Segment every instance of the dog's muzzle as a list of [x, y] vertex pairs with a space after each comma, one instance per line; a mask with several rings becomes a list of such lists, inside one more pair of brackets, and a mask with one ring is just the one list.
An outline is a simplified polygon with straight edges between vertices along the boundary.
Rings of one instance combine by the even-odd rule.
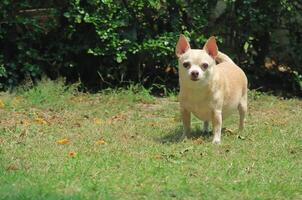
[[192, 71], [190, 75], [190, 77], [192, 81], [195, 81], [200, 80], [198, 79], [199, 73], [198, 71]]

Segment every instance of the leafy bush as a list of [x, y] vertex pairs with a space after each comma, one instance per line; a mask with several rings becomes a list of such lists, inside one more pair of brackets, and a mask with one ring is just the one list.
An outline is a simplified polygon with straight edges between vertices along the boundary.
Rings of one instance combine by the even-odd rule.
[[[82, 0], [58, 1], [50, 0], [44, 1], [26, 0], [21, 3], [13, 3], [7, 0], [2, 0], [0, 4], [1, 13], [0, 18], [0, 87], [5, 90], [21, 83], [25, 79], [29, 78], [35, 81], [46, 75], [53, 79], [63, 76], [67, 78], [67, 82], [75, 82], [79, 80], [88, 88], [95, 89], [132, 83], [141, 83], [146, 86], [157, 85], [165, 85], [170, 88], [177, 88], [177, 66], [174, 49], [179, 34], [183, 33], [189, 37], [193, 47], [200, 49], [208, 36], [215, 34], [221, 43], [221, 49], [225, 50], [248, 73], [252, 87], [267, 86], [272, 88], [268, 81], [268, 77], [273, 80], [285, 79], [277, 86], [288, 91], [299, 92], [302, 72], [301, 67], [302, 57], [299, 53], [301, 46], [301, 30], [302, 18], [300, 10], [302, 4], [298, 1], [272, 0], [262, 2], [255, 0], [219, 0], [213, 1], [203, 0], [199, 1], [195, 0], [187, 1], [154, 0], [150, 1], [142, 0], [131, 1], [127, 0]], [[276, 33], [281, 27], [285, 32], [287, 42], [280, 44]], [[268, 58], [274, 64], [269, 70], [266, 66]], [[285, 66], [286, 70], [280, 71], [280, 65]], [[280, 49], [287, 53], [280, 56]]]

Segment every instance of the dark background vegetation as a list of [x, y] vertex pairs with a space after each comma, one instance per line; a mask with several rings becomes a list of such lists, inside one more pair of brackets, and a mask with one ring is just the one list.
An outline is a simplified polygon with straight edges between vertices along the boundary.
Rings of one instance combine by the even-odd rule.
[[276, 94], [301, 96], [302, 76], [302, 0], [161, 0], [101, 0], [26, 0], [22, 1], [10, 0], [1, 0], [0, 8], [0, 86], [3, 91], [28, 82], [35, 82], [45, 76], [54, 79], [65, 76], [67, 83], [80, 81], [82, 89], [96, 90], [108, 87], [122, 86], [132, 83], [140, 83], [155, 90], [174, 89], [178, 87], [177, 66], [174, 50], [179, 34], [184, 33], [191, 41], [192, 48], [201, 48], [208, 37], [214, 35], [218, 37], [220, 50], [228, 54], [247, 73], [251, 88], [267, 91], [272, 91]]

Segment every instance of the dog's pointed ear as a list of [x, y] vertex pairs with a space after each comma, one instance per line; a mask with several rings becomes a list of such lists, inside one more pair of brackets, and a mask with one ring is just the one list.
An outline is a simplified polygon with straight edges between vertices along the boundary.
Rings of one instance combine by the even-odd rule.
[[190, 45], [186, 38], [182, 33], [179, 38], [176, 46], [176, 50], [175, 52], [177, 57], [179, 57], [183, 54], [188, 50], [190, 49]]
[[214, 36], [211, 36], [207, 41], [204, 46], [203, 48], [211, 57], [215, 59], [218, 54], [218, 48], [216, 42], [216, 40]]

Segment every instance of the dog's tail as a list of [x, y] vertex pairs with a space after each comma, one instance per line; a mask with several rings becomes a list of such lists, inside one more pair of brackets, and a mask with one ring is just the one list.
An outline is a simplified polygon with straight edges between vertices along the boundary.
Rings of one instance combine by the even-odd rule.
[[225, 54], [219, 51], [217, 57], [215, 59], [217, 63], [228, 62], [235, 64], [231, 58]]

